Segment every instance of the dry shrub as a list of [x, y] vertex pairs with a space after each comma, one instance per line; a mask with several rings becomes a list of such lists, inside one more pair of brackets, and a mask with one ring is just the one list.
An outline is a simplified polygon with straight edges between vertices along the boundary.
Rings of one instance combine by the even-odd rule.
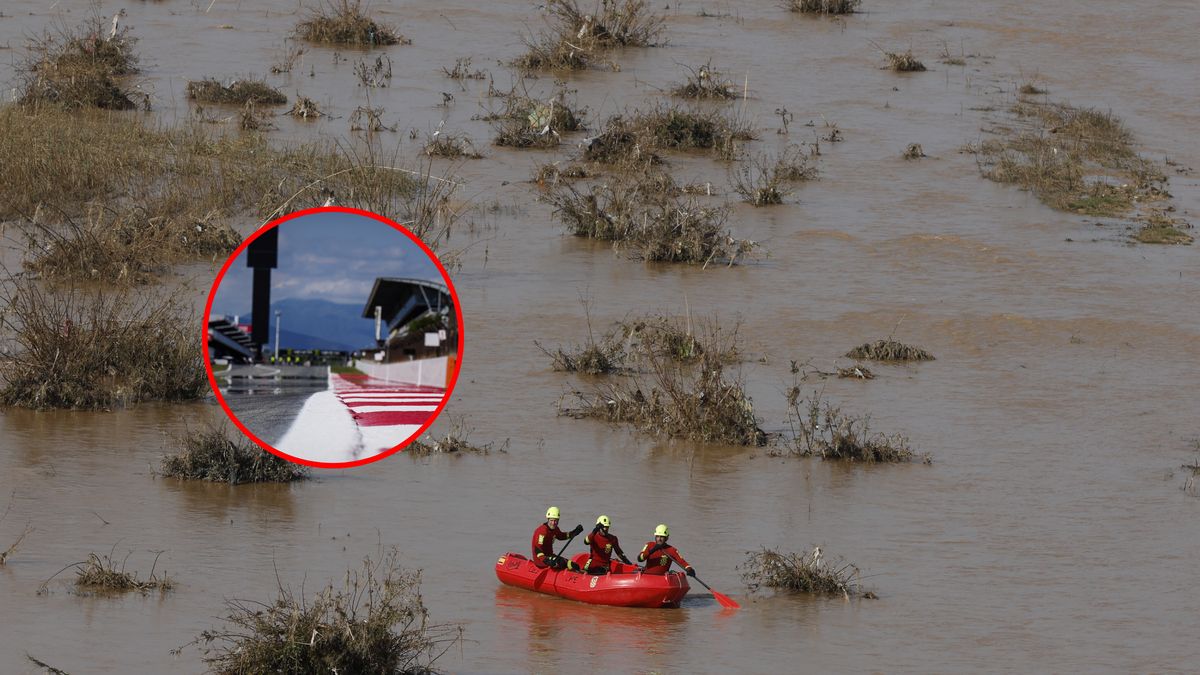
[[507, 93], [497, 92], [493, 97], [503, 100], [503, 109], [491, 111], [482, 118], [492, 122], [496, 134], [493, 141], [498, 146], [520, 148], [544, 148], [557, 146], [560, 134], [584, 130], [587, 111], [576, 104], [573, 92], [560, 85], [545, 102], [534, 97], [525, 89], [523, 79]]
[[808, 399], [801, 399], [800, 386], [796, 384], [787, 391], [789, 424], [792, 431], [791, 445], [786, 449], [789, 454], [804, 456], [818, 455], [825, 459], [856, 461], [868, 463], [886, 462], [897, 463], [920, 459], [926, 463], [932, 462], [929, 454], [917, 454], [910, 446], [907, 438], [898, 434], [891, 436], [871, 432], [869, 416], [856, 417], [844, 414], [815, 393]]
[[[440, 439], [428, 434], [422, 439], [415, 440], [404, 450], [414, 457], [427, 457], [437, 454], [468, 454], [489, 455], [494, 444], [476, 445], [470, 442], [469, 437], [473, 430], [466, 425], [465, 418], [460, 417], [453, 422], [450, 429]], [[506, 452], [503, 447], [498, 451]]]
[[843, 15], [855, 13], [861, 4], [861, 0], [786, 0], [785, 5], [791, 12], [798, 13], [812, 14]]
[[456, 59], [455, 65], [452, 69], [442, 68], [445, 77], [459, 81], [468, 80], [481, 80], [488, 79], [488, 75], [487, 71], [471, 69], [472, 59], [470, 57]]
[[595, 418], [617, 423], [631, 424], [640, 432], [704, 442], [757, 446], [764, 445], [767, 438], [759, 423], [741, 380], [726, 378], [723, 364], [714, 359], [703, 359], [700, 364], [688, 365], [650, 354], [645, 360], [650, 370], [649, 380], [644, 382], [641, 376], [600, 384], [591, 393], [573, 392], [576, 406], [560, 405], [560, 414], [578, 418]]
[[1023, 96], [1030, 96], [1043, 95], [1049, 92], [1045, 89], [1037, 86], [1031, 82], [1026, 82], [1019, 87], [1018, 92]]
[[552, 359], [554, 371], [576, 372], [594, 375], [617, 373], [625, 370], [624, 362], [626, 357], [622, 344], [607, 336], [599, 341], [589, 336], [588, 343], [565, 349], [560, 346], [552, 352], [535, 341], [535, 345], [544, 353]]
[[234, 599], [227, 601], [226, 627], [203, 631], [192, 644], [201, 645], [210, 668], [218, 673], [430, 673], [437, 658], [461, 639], [461, 627], [430, 623], [420, 595], [420, 573], [401, 568], [395, 548], [376, 560], [364, 559], [361, 570], [349, 570], [340, 588], [331, 582], [310, 600], [279, 584], [277, 598], [267, 601]]
[[384, 87], [388, 86], [392, 78], [392, 60], [384, 54], [376, 56], [373, 64], [369, 64], [365, 58], [357, 61], [354, 66], [354, 73], [359, 82], [359, 85], [371, 88]]
[[133, 49], [134, 40], [125, 28], [112, 34], [106, 20], [96, 14], [86, 23], [75, 29], [63, 27], [30, 40], [28, 45], [29, 57], [20, 67], [21, 81], [19, 100], [22, 105], [35, 107], [46, 104], [67, 109], [96, 108], [115, 110], [133, 109], [135, 105], [128, 92], [119, 85], [118, 79], [137, 72], [137, 56]]
[[646, 0], [603, 0], [593, 9], [582, 9], [578, 0], [547, 0], [547, 29], [524, 39], [528, 51], [513, 62], [512, 66], [526, 70], [577, 70], [586, 68], [603, 60], [603, 52], [618, 47], [651, 47], [663, 32], [663, 17], [651, 12]]
[[470, 138], [463, 134], [453, 134], [439, 133], [429, 139], [424, 146], [422, 151], [427, 156], [433, 156], [449, 158], [478, 159], [484, 157], [475, 148]]
[[648, 315], [619, 323], [621, 331], [630, 354], [641, 357], [660, 357], [682, 363], [696, 363], [703, 359], [725, 364], [736, 363], [741, 357], [739, 346], [740, 321], [735, 323], [732, 328], [723, 327], [717, 317], [702, 317], [698, 319]]
[[804, 151], [800, 146], [790, 145], [777, 156], [760, 154], [742, 163], [738, 169], [730, 171], [730, 179], [736, 192], [742, 196], [743, 200], [756, 206], [782, 204], [786, 195], [792, 191], [791, 184], [813, 179], [817, 176], [814, 153]]
[[823, 559], [819, 546], [808, 554], [782, 553], [765, 547], [758, 551], [747, 552], [747, 561], [741, 566], [744, 581], [752, 591], [764, 587], [787, 591], [848, 598], [855, 596], [874, 598], [875, 594], [864, 589], [859, 579], [860, 573], [857, 567], [842, 560], [828, 562]]
[[288, 98], [282, 93], [261, 80], [247, 79], [233, 80], [228, 86], [213, 78], [207, 78], [202, 80], [189, 82], [186, 89], [187, 98], [203, 103], [241, 105], [252, 103], [271, 105], [279, 105], [286, 104]]
[[706, 149], [725, 159], [736, 158], [739, 142], [755, 139], [756, 135], [748, 123], [717, 111], [684, 108], [672, 105], [661, 105], [649, 111], [636, 111], [630, 116], [617, 115], [607, 119], [601, 133], [585, 145], [584, 157], [589, 160], [610, 164], [651, 161], [654, 151]]
[[306, 119], [316, 119], [328, 115], [319, 108], [316, 103], [309, 98], [305, 97], [297, 97], [292, 109], [283, 114]]
[[[144, 594], [154, 589], [164, 593], [174, 587], [173, 581], [164, 575], [161, 579], [155, 575], [153, 565], [148, 579], [144, 581], [138, 579], [136, 573], [124, 571], [128, 554], [118, 569], [110, 551], [110, 554], [102, 556], [92, 552], [86, 561], [76, 565], [76, 578], [74, 583], [76, 587], [95, 592], [117, 592], [138, 591]], [[159, 558], [156, 554], [154, 566]]]
[[736, 87], [731, 81], [724, 79], [721, 73], [713, 69], [710, 60], [697, 68], [686, 67], [690, 74], [684, 83], [671, 88], [672, 95], [683, 98], [702, 100], [733, 100], [740, 96]]
[[324, 4], [310, 11], [309, 16], [295, 27], [295, 36], [312, 42], [343, 45], [372, 47], [379, 45], [410, 44], [411, 42], [391, 27], [379, 24], [366, 15], [361, 0], [327, 0]]
[[275, 482], [291, 482], [310, 478], [306, 467], [295, 464], [263, 450], [243, 437], [230, 438], [227, 423], [216, 426], [210, 426], [199, 432], [188, 432], [176, 438], [177, 452], [163, 457], [161, 463], [161, 475], [168, 477], [190, 480], [200, 480], [233, 484]]
[[32, 408], [110, 409], [142, 401], [182, 401], [198, 399], [207, 389], [201, 358], [200, 335], [193, 327], [195, 321], [173, 296], [136, 295], [100, 289], [88, 290], [72, 287], [49, 290], [24, 277], [6, 282], [3, 293], [2, 327], [12, 332], [17, 349], [0, 363], [0, 404]]
[[921, 144], [913, 143], [908, 145], [902, 155], [903, 159], [908, 160], [913, 160], [926, 157]]
[[[1200, 458], [1198, 458], [1191, 464], [1184, 464], [1180, 467], [1191, 472], [1185, 479], [1184, 484], [1180, 487], [1184, 492], [1192, 496], [1200, 496], [1200, 481], [1197, 480], [1200, 478]], [[1200, 441], [1196, 444], [1200, 447]]]
[[629, 252], [633, 257], [648, 261], [682, 262], [706, 265], [713, 261], [734, 264], [751, 253], [758, 244], [752, 241], [734, 239], [725, 227], [728, 208], [702, 206], [692, 197], [681, 197], [673, 191], [663, 190], [664, 181], [654, 180], [654, 174], [627, 174], [600, 185], [592, 185], [584, 192], [569, 184], [560, 184], [544, 198], [555, 206], [555, 212], [572, 235], [609, 241]]
[[866, 359], [882, 361], [923, 361], [934, 360], [932, 354], [922, 348], [910, 345], [888, 338], [861, 345], [851, 350], [844, 355], [848, 358], [857, 359]]
[[884, 51], [890, 69], [897, 72], [919, 72], [927, 70], [926, 66], [919, 60], [915, 57], [910, 49], [902, 53]]

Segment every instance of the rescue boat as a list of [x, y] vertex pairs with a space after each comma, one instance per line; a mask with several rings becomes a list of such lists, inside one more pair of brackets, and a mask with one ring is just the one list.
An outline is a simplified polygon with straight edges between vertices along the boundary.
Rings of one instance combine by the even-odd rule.
[[[497, 578], [504, 584], [592, 604], [626, 607], [659, 608], [676, 608], [690, 589], [686, 575], [681, 572], [671, 572], [664, 575], [643, 574], [636, 565], [626, 565], [614, 560], [610, 574], [592, 575], [573, 571], [538, 568], [533, 561], [518, 553], [509, 552], [499, 558], [495, 568]], [[572, 559], [578, 565], [582, 565], [588, 557], [588, 553], [580, 553]]]

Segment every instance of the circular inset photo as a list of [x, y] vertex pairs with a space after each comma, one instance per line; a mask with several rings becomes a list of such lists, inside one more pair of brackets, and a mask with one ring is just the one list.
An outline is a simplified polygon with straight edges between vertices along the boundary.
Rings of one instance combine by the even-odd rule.
[[245, 240], [219, 271], [208, 297], [204, 340], [208, 375], [219, 403], [237, 426], [264, 449], [292, 461], [316, 467], [337, 468], [367, 464], [402, 449], [432, 424], [448, 399], [457, 377], [462, 346], [462, 318], [455, 289], [439, 260], [427, 246], [401, 225], [364, 210], [332, 206], [300, 211], [271, 222]]

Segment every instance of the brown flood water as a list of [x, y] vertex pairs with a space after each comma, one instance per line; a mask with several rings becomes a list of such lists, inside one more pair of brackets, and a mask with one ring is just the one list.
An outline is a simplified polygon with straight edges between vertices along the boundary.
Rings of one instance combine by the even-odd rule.
[[[1200, 379], [1200, 276], [1195, 247], [1127, 246], [1121, 227], [1052, 211], [1024, 192], [984, 181], [961, 145], [977, 140], [1020, 83], [1036, 74], [1054, 99], [1111, 110], [1130, 124], [1147, 155], [1200, 168], [1199, 11], [1193, 2], [944, 3], [867, 1], [868, 13], [840, 22], [790, 16], [773, 3], [670, 3], [667, 47], [619, 54], [622, 72], [586, 72], [568, 80], [597, 119], [646, 102], [708, 58], [752, 93], [744, 110], [763, 131], [756, 150], [811, 140], [827, 120], [842, 129], [845, 143], [822, 143], [821, 180], [802, 186], [785, 207], [733, 209], [732, 230], [762, 242], [769, 257], [743, 267], [706, 269], [645, 265], [566, 235], [525, 180], [540, 162], [569, 154], [574, 137], [556, 155], [489, 149], [488, 158], [461, 166], [466, 198], [499, 206], [450, 242], [467, 250], [455, 277], [465, 316], [464, 368], [446, 416], [465, 416], [476, 442], [512, 440], [507, 454], [415, 460], [403, 455], [292, 487], [195, 485], [154, 478], [151, 469], [183, 425], [220, 414], [213, 405], [148, 406], [112, 414], [0, 412], [0, 498], [14, 505], [0, 527], [0, 547], [30, 522], [37, 529], [0, 571], [0, 672], [33, 672], [25, 652], [70, 672], [200, 672], [205, 668], [196, 649], [168, 653], [215, 623], [225, 598], [268, 599], [279, 579], [314, 590], [381, 546], [399, 545], [406, 565], [424, 569], [423, 594], [435, 620], [463, 624], [466, 641], [437, 664], [456, 673], [607, 669], [613, 672], [769, 672], [1190, 671], [1200, 662], [1196, 561], [1200, 558], [1200, 499], [1182, 492], [1181, 463], [1194, 459]], [[740, 318], [750, 360], [741, 368], [767, 430], [782, 431], [790, 359], [828, 369], [849, 347], [890, 334], [931, 350], [939, 360], [910, 367], [879, 366], [876, 381], [812, 383], [848, 411], [871, 413], [874, 429], [906, 433], [934, 465], [864, 467], [767, 457], [763, 450], [663, 441], [554, 415], [556, 399], [578, 383], [552, 371], [532, 340], [551, 345], [583, 339], [581, 294], [592, 298], [592, 321], [600, 330], [630, 312], [717, 313], [727, 323]], [[468, 55], [506, 90], [511, 73], [495, 61], [519, 54], [519, 31], [540, 24], [532, 2], [375, 3], [379, 18], [398, 23], [415, 44], [389, 49], [396, 75], [387, 89], [357, 88], [350, 68], [358, 52], [311, 47], [291, 75], [271, 79], [289, 95], [306, 94], [339, 117], [308, 125], [278, 116], [276, 138], [344, 137], [356, 105], [384, 106], [385, 121], [431, 133], [441, 119], [486, 146], [487, 124], [473, 120], [488, 85], [472, 81], [464, 92], [439, 70]], [[706, 582], [743, 603], [742, 611], [725, 614], [699, 586], [678, 612], [599, 608], [501, 587], [491, 571], [497, 554], [526, 548], [530, 532], [549, 503], [561, 505], [567, 526], [608, 513], [628, 549], [637, 549], [660, 520]], [[296, 19], [294, 3], [175, 2], [128, 4], [157, 112], [166, 122], [189, 117], [182, 93], [187, 78], [265, 74]], [[736, 568], [759, 545], [799, 551], [815, 545], [858, 564], [880, 599], [857, 601], [747, 594]], [[144, 577], [156, 552], [180, 587], [166, 596], [78, 597], [61, 574], [41, 596], [36, 587], [64, 565], [115, 546]], [[85, 16], [84, 2], [6, 4], [0, 40], [19, 59], [23, 38], [65, 16], [72, 25]], [[892, 50], [910, 47], [933, 71], [903, 76], [883, 70], [872, 41]], [[725, 167], [704, 157], [671, 158], [677, 177], [727, 186]], [[1172, 176], [1176, 205], [1194, 222], [1200, 207], [1195, 175]], [[943, 40], [953, 53], [979, 54], [962, 67], [937, 62]], [[398, 132], [384, 140], [414, 158], [421, 144]], [[796, 114], [789, 137], [774, 133], [781, 105]], [[930, 158], [906, 163], [899, 154], [916, 141]], [[455, 94], [454, 106], [438, 108], [443, 90]], [[545, 92], [550, 76], [529, 83]]]

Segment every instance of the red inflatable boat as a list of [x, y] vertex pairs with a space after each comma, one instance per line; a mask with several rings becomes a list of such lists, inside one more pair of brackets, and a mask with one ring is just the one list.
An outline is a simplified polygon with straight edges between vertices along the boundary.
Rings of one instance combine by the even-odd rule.
[[[604, 575], [590, 575], [572, 571], [538, 568], [531, 560], [520, 554], [509, 552], [499, 558], [495, 568], [498, 579], [505, 584], [593, 604], [627, 607], [662, 608], [676, 608], [690, 589], [686, 575], [681, 572], [673, 572], [663, 575], [643, 574], [637, 566], [624, 564], [614, 561], [612, 573]], [[587, 557], [585, 552], [574, 557], [576, 564], [582, 565]]]

